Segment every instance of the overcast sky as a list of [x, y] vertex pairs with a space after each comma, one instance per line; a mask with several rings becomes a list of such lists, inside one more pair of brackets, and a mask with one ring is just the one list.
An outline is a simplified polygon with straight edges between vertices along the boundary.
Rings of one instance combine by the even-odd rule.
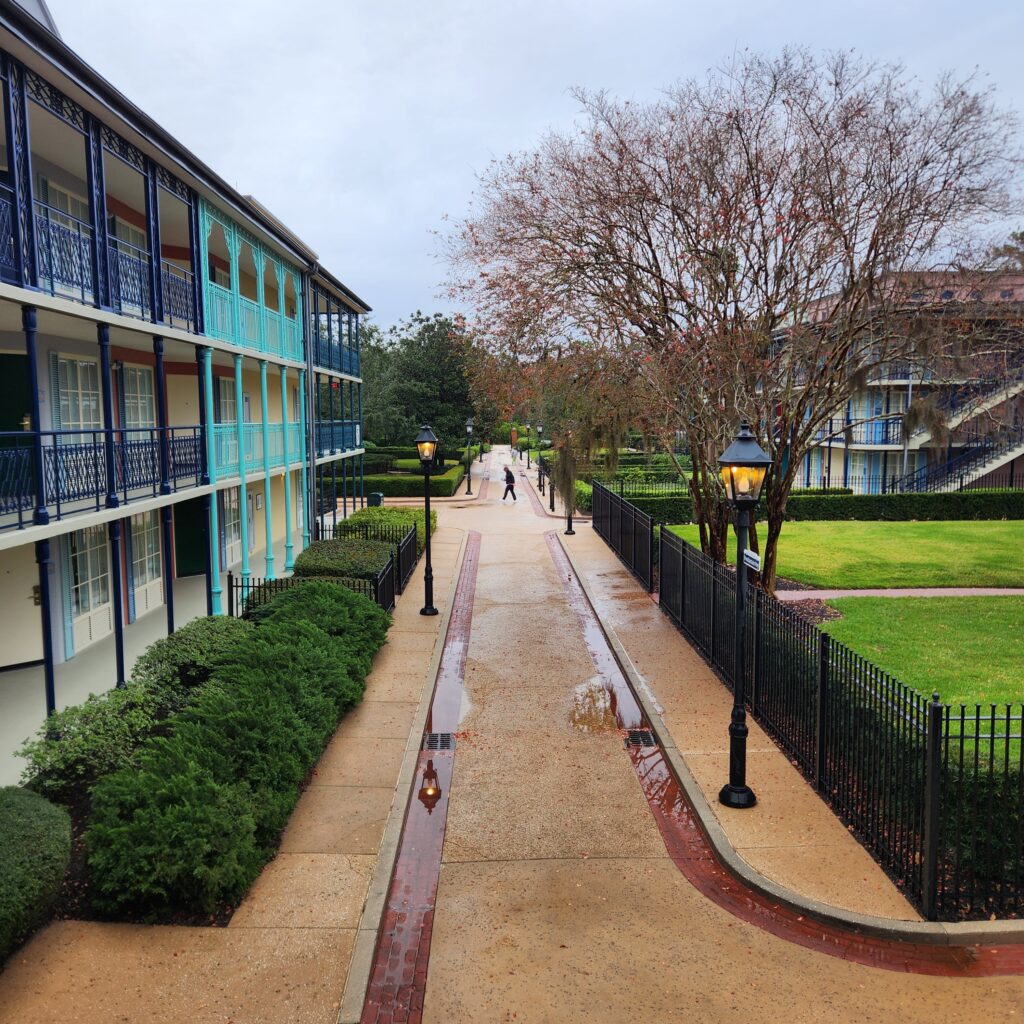
[[788, 44], [857, 49], [870, 57], [901, 61], [928, 82], [946, 68], [965, 74], [977, 69], [994, 84], [1005, 103], [1024, 113], [1024, 4], [1023, 0], [828, 2], [821, 0], [632, 0], [266, 0], [47, 0], [64, 38], [80, 55], [240, 191], [254, 195], [320, 254], [323, 263], [375, 309], [374, 319], [386, 326], [414, 311], [447, 310], [435, 231], [466, 211], [476, 175], [493, 157], [530, 146], [549, 127], [568, 126], [578, 114], [571, 87], [606, 88], [623, 97], [645, 99], [679, 78], [698, 76], [739, 49], [777, 50]]

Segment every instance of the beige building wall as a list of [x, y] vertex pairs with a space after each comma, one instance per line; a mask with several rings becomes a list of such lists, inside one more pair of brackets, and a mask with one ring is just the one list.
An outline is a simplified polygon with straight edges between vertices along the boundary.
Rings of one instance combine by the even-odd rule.
[[40, 609], [34, 602], [34, 588], [39, 581], [34, 544], [27, 544], [4, 551], [0, 561], [0, 599], [4, 612], [0, 619], [0, 666], [9, 666], [42, 659], [43, 655]]

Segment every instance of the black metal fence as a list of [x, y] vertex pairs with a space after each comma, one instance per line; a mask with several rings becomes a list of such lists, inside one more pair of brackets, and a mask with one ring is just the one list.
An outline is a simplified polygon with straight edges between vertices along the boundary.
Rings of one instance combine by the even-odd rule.
[[314, 523], [315, 539], [333, 539], [347, 537], [355, 537], [361, 539], [382, 541], [392, 544], [395, 552], [394, 557], [396, 565], [396, 587], [398, 595], [403, 593], [418, 561], [417, 531], [415, 526], [407, 528], [395, 525], [383, 525], [363, 523], [349, 523], [343, 521], [335, 525]]
[[[920, 695], [835, 640], [788, 607], [751, 585], [747, 603], [747, 691], [751, 713], [797, 764], [836, 813], [929, 919], [949, 920], [1024, 913], [1024, 705], [952, 707]], [[661, 608], [706, 657], [731, 689], [735, 671], [735, 574], [661, 526], [659, 542]]]
[[227, 597], [228, 615], [232, 617], [242, 617], [253, 608], [263, 604], [282, 592], [311, 579], [325, 580], [343, 586], [372, 600], [386, 611], [392, 611], [396, 603], [396, 559], [392, 556], [374, 579], [362, 579], [342, 577], [312, 577], [290, 576], [273, 579], [250, 577], [246, 579], [232, 572], [227, 573]]
[[595, 482], [593, 486], [592, 525], [595, 530], [616, 553], [648, 591], [652, 591], [654, 579], [653, 519], [602, 484]]

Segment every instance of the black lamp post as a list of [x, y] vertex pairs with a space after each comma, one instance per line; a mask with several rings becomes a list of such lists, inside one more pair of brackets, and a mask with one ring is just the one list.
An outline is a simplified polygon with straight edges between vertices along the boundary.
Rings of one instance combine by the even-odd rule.
[[467, 445], [466, 443], [466, 458], [467, 466], [466, 473], [467, 481], [466, 496], [472, 496], [471, 485], [471, 443], [473, 431], [473, 418], [471, 417], [466, 420]]
[[433, 577], [431, 559], [430, 481], [430, 469], [435, 457], [437, 446], [437, 437], [428, 425], [423, 425], [415, 441], [425, 481], [424, 493], [425, 501], [425, 573], [424, 577], [425, 593], [425, 603], [419, 614], [424, 615], [437, 615], [438, 611], [433, 603]]
[[531, 469], [531, 423], [526, 423], [527, 437], [527, 469]]
[[544, 482], [542, 465], [541, 460], [541, 440], [543, 429], [542, 424], [537, 424], [538, 456], [538, 487], [542, 495], [544, 492]]
[[743, 421], [734, 440], [718, 460], [728, 500], [736, 512], [737, 554], [734, 700], [729, 729], [730, 743], [729, 782], [720, 790], [719, 799], [722, 804], [735, 808], [749, 808], [756, 804], [756, 796], [746, 783], [746, 745], [748, 733], [745, 708], [745, 612], [747, 577], [745, 557], [750, 513], [757, 503], [771, 460], [758, 444], [747, 421]]

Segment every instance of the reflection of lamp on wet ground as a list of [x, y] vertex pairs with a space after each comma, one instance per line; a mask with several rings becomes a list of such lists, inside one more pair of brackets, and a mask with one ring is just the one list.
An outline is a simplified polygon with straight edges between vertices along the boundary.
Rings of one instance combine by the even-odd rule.
[[743, 421], [735, 439], [718, 460], [728, 500], [736, 512], [737, 556], [735, 652], [735, 668], [733, 684], [734, 704], [729, 728], [730, 742], [729, 782], [720, 790], [719, 801], [729, 807], [746, 808], [754, 806], [757, 798], [745, 781], [747, 728], [745, 706], [745, 604], [747, 581], [745, 554], [750, 512], [757, 504], [771, 459], [759, 446], [747, 422]]
[[432, 759], [428, 759], [423, 775], [422, 783], [417, 797], [430, 814], [440, 800], [442, 793], [437, 773], [434, 768]]

